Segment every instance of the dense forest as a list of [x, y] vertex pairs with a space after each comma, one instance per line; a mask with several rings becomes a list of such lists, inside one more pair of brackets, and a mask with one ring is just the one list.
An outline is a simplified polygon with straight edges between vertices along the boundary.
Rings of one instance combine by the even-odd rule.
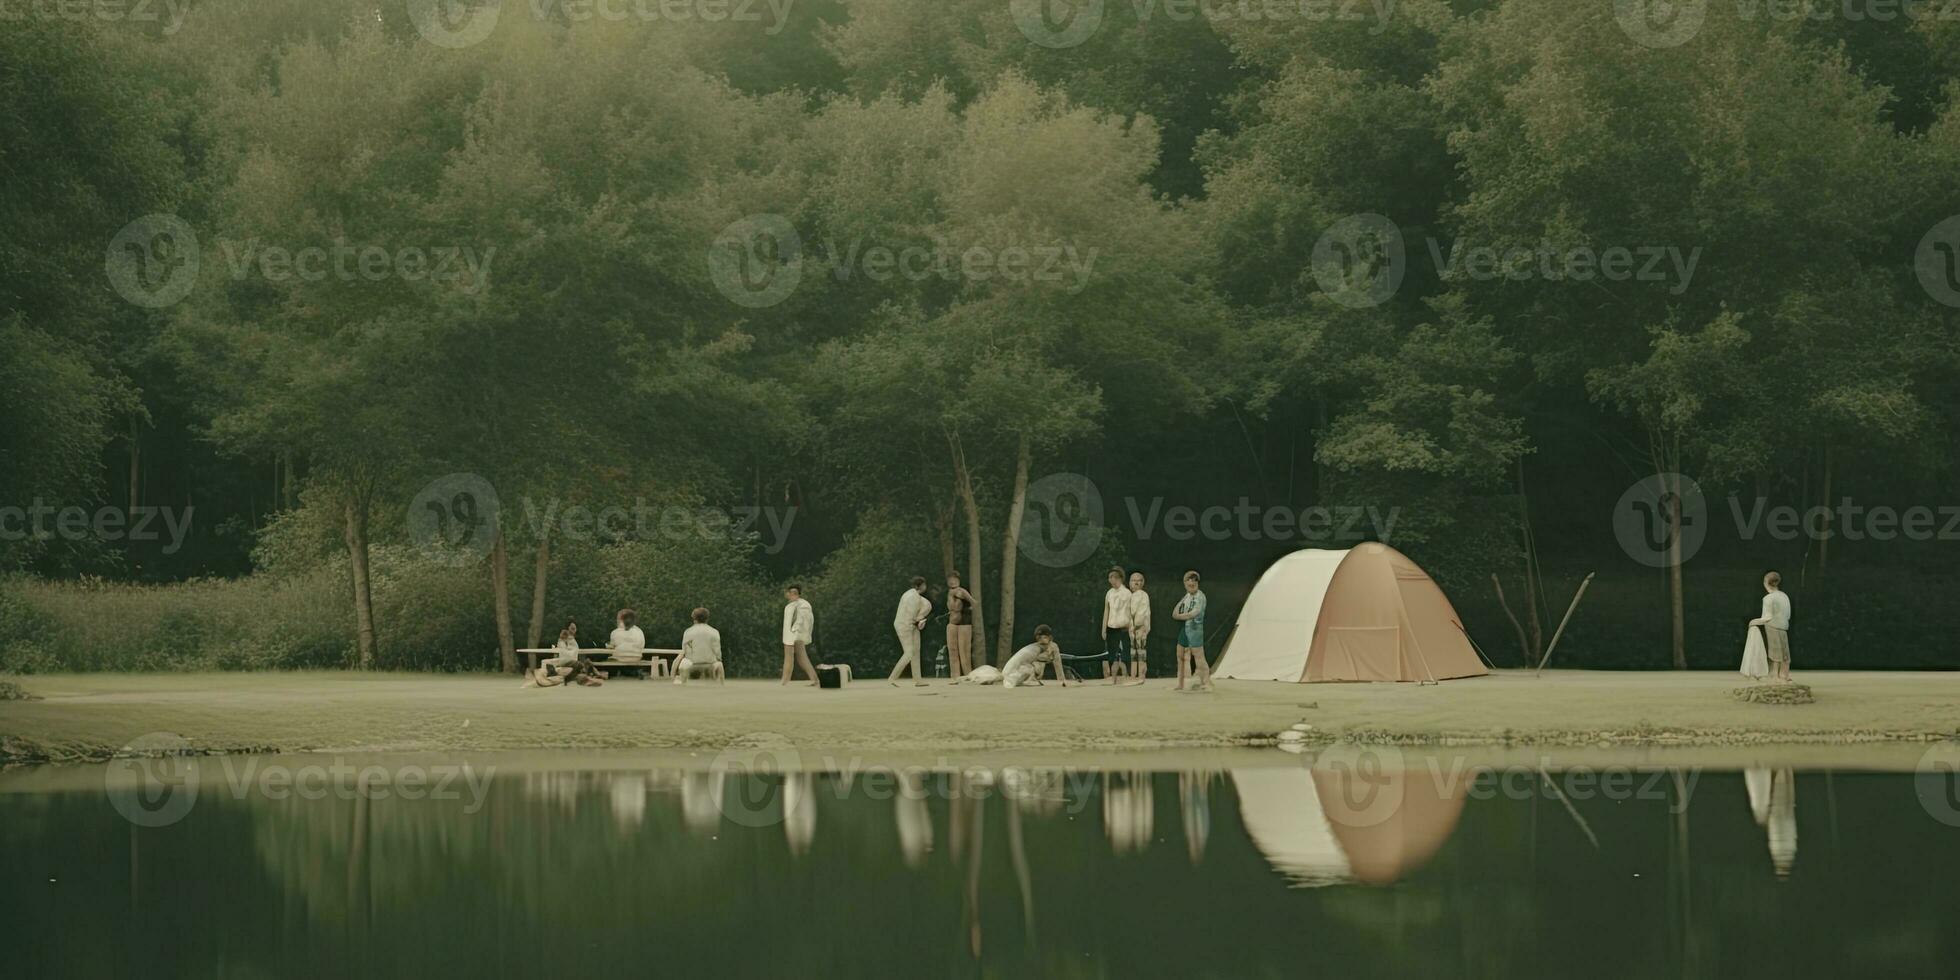
[[[1781, 569], [1797, 610], [1792, 642], [1805, 666], [1949, 666], [1960, 505], [1954, 477], [1960, 360], [1960, 17], [1911, 3], [1895, 16], [1848, 16], [1842, 2], [1680, 4], [1669, 22], [1632, 3], [1519, 0], [1060, 5], [1018, 0], [621, 0], [192, 0], [168, 5], [10, 7], [0, 44], [0, 671], [324, 667], [504, 670], [574, 617], [589, 644], [630, 604], [662, 647], [696, 604], [712, 607], [738, 674], [773, 670], [781, 587], [797, 581], [818, 609], [817, 655], [875, 670], [897, 658], [887, 617], [910, 576], [962, 572], [984, 615], [979, 648], [992, 663], [1049, 621], [1066, 649], [1091, 646], [1105, 568], [1141, 567], [1167, 606], [1186, 567], [1205, 571], [1218, 644], [1259, 570], [1292, 548], [1387, 540], [1446, 585], [1483, 652], [1501, 667], [1542, 658], [1582, 578], [1597, 572], [1555, 653], [1561, 666], [1730, 666], [1767, 567]], [[1656, 487], [1689, 498], [1662, 554], [1642, 553], [1652, 529], [1620, 520]]]

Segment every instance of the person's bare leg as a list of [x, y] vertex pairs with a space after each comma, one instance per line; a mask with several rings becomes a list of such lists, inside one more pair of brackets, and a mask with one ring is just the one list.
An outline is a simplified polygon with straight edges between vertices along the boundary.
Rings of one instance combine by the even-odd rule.
[[795, 656], [803, 671], [809, 678], [808, 686], [820, 686], [816, 670], [808, 656], [806, 644], [800, 642], [795, 645]]
[[1192, 654], [1194, 658], [1194, 667], [1198, 685], [1201, 689], [1209, 691], [1214, 689], [1204, 648], [1192, 648]]
[[795, 653], [793, 645], [785, 644], [783, 648], [784, 654], [781, 681], [781, 685], [787, 685], [792, 677], [792, 672], [795, 661]]
[[1177, 683], [1174, 689], [1180, 691], [1185, 689], [1189, 668], [1189, 660], [1186, 648], [1179, 646], [1175, 647], [1175, 657], [1177, 665]]

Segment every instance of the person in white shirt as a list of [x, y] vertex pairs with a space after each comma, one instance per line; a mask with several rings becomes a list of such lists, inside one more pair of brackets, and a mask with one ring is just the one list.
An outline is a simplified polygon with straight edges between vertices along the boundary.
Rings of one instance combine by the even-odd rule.
[[1048, 625], [1039, 625], [1034, 632], [1034, 642], [1017, 651], [1000, 671], [1002, 685], [1009, 688], [1039, 684], [1044, 667], [1052, 664], [1056, 680], [1064, 687], [1068, 686], [1062, 664], [1063, 659], [1059, 646], [1054, 642], [1052, 630]]
[[1791, 657], [1788, 637], [1791, 615], [1791, 604], [1787, 595], [1780, 590], [1780, 573], [1773, 570], [1764, 575], [1763, 584], [1765, 593], [1760, 616], [1748, 624], [1752, 627], [1764, 627], [1765, 646], [1772, 679], [1785, 683], [1790, 682], [1790, 663]]
[[637, 613], [629, 608], [619, 611], [616, 616], [616, 628], [612, 631], [608, 644], [613, 660], [636, 661], [642, 659], [645, 648], [645, 635], [637, 625]]
[[1130, 608], [1129, 644], [1131, 657], [1130, 672], [1135, 683], [1142, 683], [1146, 678], [1148, 641], [1152, 621], [1149, 596], [1145, 590], [1145, 576], [1141, 571], [1131, 573], [1129, 580]]
[[711, 675], [720, 683], [725, 683], [725, 673], [722, 661], [721, 639], [718, 630], [708, 624], [709, 610], [704, 607], [697, 607], [691, 613], [692, 624], [683, 634], [680, 659], [676, 662], [674, 683], [684, 685], [697, 670]]
[[807, 653], [807, 646], [813, 641], [814, 617], [812, 605], [802, 597], [799, 585], [792, 584], [785, 591], [786, 603], [783, 616], [782, 639], [784, 654], [781, 684], [786, 685], [790, 682], [794, 669], [799, 666], [809, 678], [809, 686], [818, 686], [817, 675]]
[[895, 614], [894, 629], [901, 646], [901, 656], [887, 680], [896, 687], [898, 680], [908, 666], [912, 669], [915, 686], [926, 686], [920, 655], [921, 632], [930, 613], [931, 604], [924, 594], [927, 587], [927, 579], [916, 575], [911, 581], [911, 587], [900, 596]]
[[1107, 575], [1108, 589], [1105, 593], [1101, 626], [1105, 657], [1103, 668], [1104, 677], [1119, 684], [1122, 678], [1128, 676], [1130, 659], [1131, 594], [1124, 584], [1125, 577], [1124, 570], [1118, 567], [1110, 569]]

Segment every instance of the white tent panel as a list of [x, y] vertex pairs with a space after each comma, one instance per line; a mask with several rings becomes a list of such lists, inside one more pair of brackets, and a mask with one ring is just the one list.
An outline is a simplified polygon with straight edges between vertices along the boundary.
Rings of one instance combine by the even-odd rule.
[[1305, 549], [1286, 555], [1270, 567], [1252, 589], [1215, 676], [1226, 679], [1300, 681], [1321, 609], [1322, 600], [1348, 550]]

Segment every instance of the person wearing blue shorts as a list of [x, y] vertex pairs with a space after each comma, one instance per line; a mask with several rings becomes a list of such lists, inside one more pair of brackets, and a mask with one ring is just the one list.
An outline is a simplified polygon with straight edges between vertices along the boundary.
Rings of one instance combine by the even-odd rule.
[[1173, 619], [1179, 623], [1176, 644], [1178, 679], [1176, 690], [1185, 690], [1186, 679], [1195, 672], [1196, 690], [1209, 691], [1214, 690], [1204, 650], [1205, 640], [1204, 620], [1206, 599], [1200, 588], [1200, 575], [1194, 570], [1185, 572], [1183, 581], [1186, 593], [1179, 601], [1172, 613]]

